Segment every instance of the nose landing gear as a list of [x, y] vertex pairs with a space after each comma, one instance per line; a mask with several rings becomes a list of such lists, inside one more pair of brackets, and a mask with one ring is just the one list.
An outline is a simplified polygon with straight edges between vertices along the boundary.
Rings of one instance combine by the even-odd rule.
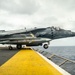
[[48, 44], [44, 44], [43, 46], [46, 50], [48, 48]]

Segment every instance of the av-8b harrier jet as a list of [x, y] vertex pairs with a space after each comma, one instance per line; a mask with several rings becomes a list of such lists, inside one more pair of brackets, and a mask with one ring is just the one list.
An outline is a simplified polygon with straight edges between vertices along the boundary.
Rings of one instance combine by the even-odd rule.
[[[41, 28], [27, 29], [14, 30], [8, 31], [1, 30], [0, 33], [0, 44], [6, 44], [13, 45], [11, 44], [16, 45], [17, 50], [18, 49], [21, 49], [22, 47], [22, 45], [31, 46], [43, 46], [46, 50], [48, 48], [50, 41], [53, 41], [51, 40], [62, 38], [71, 37], [75, 36], [75, 32], [71, 32], [70, 30], [65, 30], [60, 28], [54, 27], [49, 27], [45, 28]], [[9, 49], [13, 49], [12, 46], [9, 46]]]

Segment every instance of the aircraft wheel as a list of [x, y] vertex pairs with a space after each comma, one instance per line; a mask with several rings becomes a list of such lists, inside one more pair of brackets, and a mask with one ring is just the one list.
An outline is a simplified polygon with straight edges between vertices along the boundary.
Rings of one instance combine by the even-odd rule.
[[9, 46], [9, 50], [12, 50], [13, 49], [12, 46]]
[[43, 46], [46, 50], [48, 48], [48, 44], [44, 44]]
[[22, 47], [21, 43], [20, 45], [19, 43], [17, 46], [17, 49], [21, 49]]

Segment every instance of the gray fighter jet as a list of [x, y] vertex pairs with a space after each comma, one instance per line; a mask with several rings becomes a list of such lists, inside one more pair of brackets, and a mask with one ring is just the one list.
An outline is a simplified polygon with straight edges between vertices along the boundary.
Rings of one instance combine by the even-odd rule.
[[[45, 28], [36, 28], [27, 30], [25, 29], [17, 30], [7, 31], [1, 30], [0, 33], [0, 44], [7, 44], [11, 45], [12, 44], [16, 45], [17, 49], [21, 49], [22, 47], [22, 45], [31, 46], [42, 46], [46, 49], [47, 49], [50, 42], [51, 41], [55, 39], [64, 38], [68, 37], [72, 37], [75, 36], [75, 32], [71, 32], [70, 30], [65, 30], [60, 28], [54, 27], [49, 27]], [[12, 46], [9, 46], [9, 49], [13, 49]]]

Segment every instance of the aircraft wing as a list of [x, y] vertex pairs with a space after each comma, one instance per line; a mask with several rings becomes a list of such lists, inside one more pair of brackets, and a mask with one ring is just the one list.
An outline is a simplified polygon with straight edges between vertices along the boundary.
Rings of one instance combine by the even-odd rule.
[[70, 37], [74, 37], [75, 36], [75, 32], [73, 32], [70, 30], [68, 30], [62, 29], [58, 27], [55, 27], [51, 26], [53, 27], [41, 28], [37, 28], [30, 31], [25, 32], [21, 32], [24, 34], [25, 33], [31, 33], [35, 35], [37, 37], [45, 38], [54, 39], [52, 40], [56, 39]]
[[16, 34], [24, 33], [28, 33], [35, 30], [36, 29], [26, 29], [28, 30], [24, 29], [20, 29], [18, 30], [14, 30], [8, 31], [0, 32], [0, 36], [3, 36]]
[[62, 38], [71, 37], [75, 36], [75, 32], [73, 32], [69, 30], [65, 30], [60, 28], [54, 27], [49, 27], [45, 28], [37, 28], [31, 29], [25, 30], [27, 29], [16, 30], [3, 32], [0, 32], [0, 36], [1, 38], [5, 37], [9, 38], [13, 36], [14, 35], [16, 35], [19, 34], [17, 35], [22, 34], [26, 34], [31, 33], [35, 35], [33, 36], [39, 37], [53, 39], [57, 39]]

